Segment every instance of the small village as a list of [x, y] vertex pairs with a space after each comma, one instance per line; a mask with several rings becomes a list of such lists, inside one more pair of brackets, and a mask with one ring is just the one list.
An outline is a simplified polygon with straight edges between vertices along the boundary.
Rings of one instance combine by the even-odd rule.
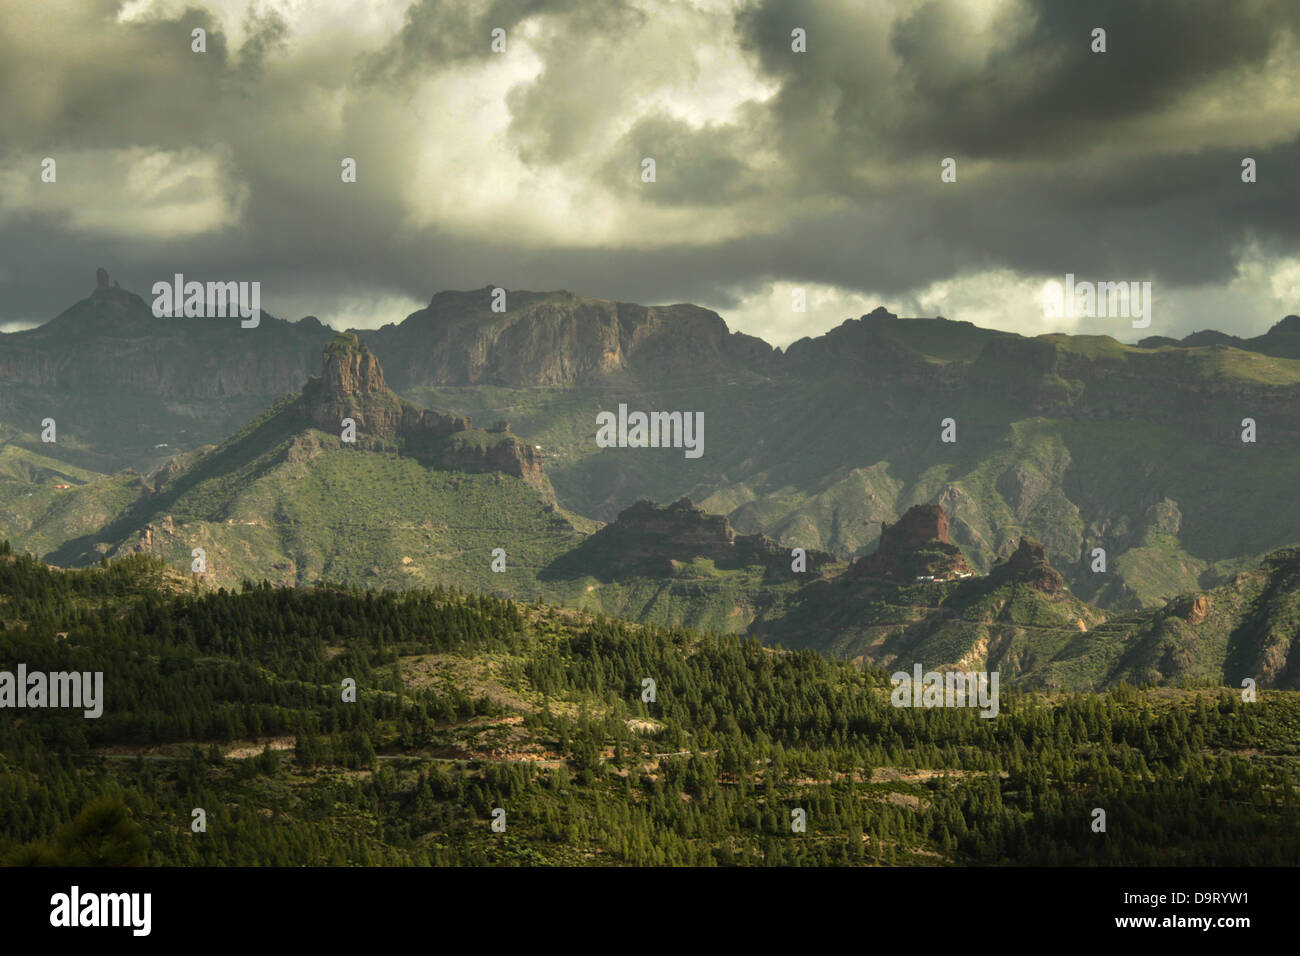
[[973, 572], [960, 572], [943, 575], [919, 575], [914, 578], [918, 582], [950, 582], [959, 579], [969, 578], [974, 576]]

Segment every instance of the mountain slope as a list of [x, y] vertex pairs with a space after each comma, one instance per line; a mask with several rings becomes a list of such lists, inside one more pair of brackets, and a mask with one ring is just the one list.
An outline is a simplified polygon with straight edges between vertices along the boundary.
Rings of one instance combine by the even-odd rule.
[[0, 404], [5, 422], [35, 433], [44, 417], [53, 417], [58, 424], [59, 441], [47, 451], [85, 468], [111, 473], [129, 466], [148, 471], [177, 451], [222, 441], [281, 394], [296, 391], [311, 373], [333, 332], [311, 317], [293, 323], [263, 312], [257, 328], [242, 328], [238, 319], [155, 317], [146, 300], [115, 285], [102, 274], [94, 292], [39, 328], [0, 335]]
[[541, 584], [569, 582], [580, 586], [576, 603], [583, 608], [648, 623], [739, 633], [794, 592], [802, 583], [840, 568], [832, 554], [811, 550], [799, 558], [762, 535], [738, 535], [724, 516], [708, 514], [684, 498], [663, 507], [642, 499], [623, 511], [617, 518], [553, 561], [540, 575]]
[[[474, 429], [471, 419], [423, 410], [387, 390], [379, 363], [352, 335], [339, 335], [325, 349], [320, 376], [310, 380], [300, 395], [285, 396], [219, 447], [178, 458], [146, 479], [112, 478], [77, 489], [83, 497], [129, 481], [137, 497], [109, 520], [53, 550], [48, 557], [59, 564], [86, 564], [106, 555], [137, 551], [160, 555], [175, 567], [189, 567], [194, 548], [204, 549], [206, 579], [229, 586], [245, 578], [291, 584], [318, 581], [392, 586], [443, 583], [528, 594], [537, 571], [582, 535], [556, 507], [537, 453], [503, 428], [492, 433]], [[492, 571], [493, 548], [506, 548], [506, 571]], [[342, 440], [345, 419], [356, 424], [355, 442]]]
[[1101, 689], [1127, 683], [1205, 681], [1237, 687], [1248, 677], [1259, 685], [1300, 691], [1300, 548], [1271, 553], [1260, 566], [1213, 590], [1180, 595], [1164, 606], [1114, 617], [1072, 595], [1040, 543], [1022, 537], [1017, 549], [985, 576], [966, 577], [961, 552], [947, 541], [948, 523], [941, 507], [913, 507], [894, 528], [887, 528], [878, 551], [842, 572], [811, 583], [776, 604], [748, 630], [764, 641], [910, 671], [912, 666], [999, 671], [1003, 683], [1075, 690]]
[[[202, 589], [139, 556], [88, 569], [60, 572], [0, 546], [0, 668], [100, 672], [105, 678], [99, 719], [56, 706], [25, 709], [0, 722], [0, 860], [15, 865], [96, 863], [94, 842], [67, 839], [95, 813], [115, 821], [114, 862], [159, 865], [1058, 865], [1296, 865], [1300, 860], [1300, 811], [1295, 801], [1300, 694], [1265, 689], [1253, 704], [1226, 690], [1198, 687], [1088, 694], [1024, 694], [1002, 686], [997, 719], [983, 719], [974, 708], [917, 709], [892, 706], [888, 673], [806, 653], [780, 653], [729, 637], [642, 626], [542, 605], [524, 605], [443, 589], [377, 593], [338, 587]], [[210, 840], [186, 830], [200, 786]], [[1095, 806], [1106, 806], [1111, 830], [1103, 841], [1086, 825]], [[356, 681], [356, 701], [339, 703], [343, 680]], [[806, 809], [806, 830], [790, 827], [795, 808]]]
[[[492, 289], [440, 294], [402, 323], [359, 334], [404, 395], [430, 408], [454, 408], [484, 423], [508, 418], [521, 446], [541, 446], [558, 503], [568, 511], [608, 522], [639, 497], [668, 502], [687, 495], [746, 534], [764, 533], [785, 548], [818, 549], [846, 560], [874, 550], [882, 522], [895, 523], [913, 504], [940, 503], [951, 518], [953, 540], [973, 569], [985, 573], [1027, 536], [1039, 541], [1074, 593], [1113, 612], [1160, 606], [1182, 592], [1219, 585], [1300, 539], [1300, 503], [1290, 491], [1300, 432], [1300, 362], [1285, 347], [1298, 327], [1290, 316], [1260, 339], [1226, 344], [1220, 336], [1132, 347], [1105, 336], [1019, 336], [941, 319], [901, 319], [881, 309], [780, 350], [729, 331], [719, 315], [689, 305], [646, 307], [557, 293], [508, 292], [506, 312], [492, 312]], [[222, 320], [155, 319], [139, 298], [109, 286], [38, 330], [0, 336], [0, 417], [29, 437], [48, 413], [59, 421], [59, 443], [39, 448], [30, 437], [14, 444], [85, 470], [115, 473], [127, 463], [147, 474], [176, 452], [218, 443], [283, 392], [298, 388], [332, 334], [311, 319], [289, 324], [266, 316], [257, 330]], [[595, 443], [596, 415], [622, 405], [634, 410], [702, 413], [705, 423], [703, 457], [686, 459], [679, 448], [602, 448]], [[444, 463], [456, 469], [476, 459], [502, 469], [500, 431], [467, 430], [451, 443], [468, 446]], [[1256, 422], [1256, 442], [1241, 441], [1244, 419]], [[956, 442], [941, 441], [941, 422], [953, 420]], [[1097, 548], [1106, 554], [1106, 573], [1092, 572]], [[332, 412], [323, 430], [339, 434]]]

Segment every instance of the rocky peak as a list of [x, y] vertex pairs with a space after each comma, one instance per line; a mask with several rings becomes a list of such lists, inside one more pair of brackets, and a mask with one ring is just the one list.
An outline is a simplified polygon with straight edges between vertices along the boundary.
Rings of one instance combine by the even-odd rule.
[[1188, 624], [1197, 625], [1205, 621], [1213, 607], [1210, 597], [1205, 594], [1182, 596], [1168, 605], [1168, 612], [1185, 620]]
[[935, 504], [915, 505], [907, 511], [899, 521], [892, 526], [882, 521], [881, 539], [883, 543], [888, 539], [896, 549], [915, 550], [931, 540], [936, 540], [944, 544], [950, 544], [950, 524], [948, 516], [942, 506]]
[[337, 398], [390, 394], [378, 360], [353, 332], [344, 332], [336, 336], [325, 348], [322, 362], [321, 379], [326, 397]]
[[1279, 334], [1300, 334], [1300, 316], [1292, 314], [1286, 316], [1271, 328], [1266, 334], [1270, 335]]
[[880, 576], [911, 580], [920, 577], [950, 578], [970, 571], [959, 548], [952, 544], [949, 535], [949, 519], [942, 506], [935, 504], [914, 505], [893, 525], [882, 522], [880, 541], [875, 553], [854, 563], [849, 572], [855, 576]]
[[879, 306], [861, 317], [863, 322], [876, 321], [898, 321], [898, 315], [891, 312], [883, 306]]
[[473, 423], [466, 417], [441, 415], [418, 407], [394, 394], [386, 385], [383, 371], [377, 359], [353, 332], [345, 332], [336, 336], [324, 349], [320, 376], [309, 381], [303, 392], [301, 413], [324, 431], [338, 433], [345, 417], [356, 422], [358, 446], [378, 447], [384, 443], [400, 440], [404, 433], [429, 432], [442, 436], [469, 429]]
[[472, 472], [503, 472], [523, 479], [549, 497], [554, 496], [543, 470], [540, 453], [530, 444], [521, 441], [509, 433], [509, 423], [502, 421], [489, 431], [474, 431], [470, 417], [443, 414], [420, 407], [389, 390], [378, 358], [351, 331], [338, 334], [324, 349], [320, 375], [307, 383], [298, 404], [298, 413], [324, 432], [339, 435], [344, 419], [351, 419], [356, 426], [355, 447], [368, 450], [394, 451], [435, 467]]
[[112, 280], [108, 272], [102, 266], [96, 269], [96, 287], [88, 301], [100, 308], [116, 306], [133, 309], [146, 305], [139, 297], [122, 289], [116, 280]]
[[1003, 563], [996, 566], [990, 573], [990, 579], [998, 584], [1007, 581], [1027, 584], [1034, 589], [1051, 596], [1062, 594], [1065, 590], [1064, 578], [1049, 564], [1043, 544], [1022, 536], [1017, 549]]

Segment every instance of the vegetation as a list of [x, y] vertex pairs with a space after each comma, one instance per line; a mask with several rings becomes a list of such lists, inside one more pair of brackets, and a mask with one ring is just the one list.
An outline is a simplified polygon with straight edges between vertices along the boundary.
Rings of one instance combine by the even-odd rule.
[[[99, 720], [56, 709], [5, 710], [0, 716], [0, 857], [10, 863], [342, 864], [917, 864], [1300, 864], [1300, 694], [1265, 690], [1255, 704], [1222, 687], [1119, 688], [1105, 695], [1002, 692], [998, 717], [984, 720], [975, 710], [891, 707], [887, 674], [808, 652], [783, 652], [730, 636], [648, 626], [439, 588], [378, 592], [339, 587], [286, 589], [257, 583], [205, 593], [157, 559], [140, 556], [68, 573], [12, 553], [0, 545], [0, 669], [103, 671], [106, 703]], [[807, 832], [792, 832], [791, 810], [806, 810]], [[1093, 808], [1107, 811], [1107, 832], [1092, 832]], [[356, 680], [356, 702], [342, 701], [346, 678]], [[505, 810], [505, 832], [490, 827], [496, 807]], [[205, 811], [206, 830], [192, 830], [195, 808]], [[654, 701], [642, 700], [645, 678], [655, 681]]]

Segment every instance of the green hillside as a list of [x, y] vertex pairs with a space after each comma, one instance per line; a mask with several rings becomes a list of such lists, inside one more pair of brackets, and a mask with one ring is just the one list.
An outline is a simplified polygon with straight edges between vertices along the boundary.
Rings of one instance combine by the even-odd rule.
[[954, 668], [999, 671], [1006, 686], [1021, 684], [1079, 690], [1107, 686], [1101, 671], [1062, 682], [1045, 678], [1039, 671], [1105, 619], [1105, 613], [1067, 594], [1053, 600], [1022, 582], [998, 583], [982, 577], [958, 582], [921, 582], [899, 586], [884, 582], [862, 582], [843, 577], [810, 585], [790, 600], [789, 604], [752, 628], [764, 641], [792, 647], [810, 647], [837, 657], [869, 662], [891, 669], [902, 667], [909, 671], [917, 661], [929, 668]]
[[[1049, 334], [1030, 338], [945, 319], [901, 319], [881, 308], [779, 350], [728, 329], [722, 317], [691, 305], [648, 307], [564, 293], [511, 292], [511, 310], [493, 313], [486, 290], [441, 293], [402, 322], [343, 338], [311, 318], [294, 323], [265, 316], [257, 346], [233, 324], [157, 319], [139, 296], [104, 285], [40, 329], [0, 336], [12, 381], [0, 383], [10, 443], [79, 470], [152, 474], [171, 453], [221, 441], [279, 393], [301, 388], [326, 345], [341, 357], [383, 360], [399, 392], [428, 408], [452, 409], [477, 421], [433, 454], [420, 441], [439, 431], [403, 429], [413, 407], [382, 387], [351, 395], [351, 406], [392, 426], [367, 438], [370, 450], [392, 450], [453, 471], [493, 470], [521, 448], [534, 457], [514, 470], [548, 482], [564, 512], [605, 523], [641, 496], [664, 502], [688, 496], [745, 533], [765, 533], [784, 547], [827, 550], [844, 560], [873, 551], [881, 522], [893, 522], [915, 503], [941, 503], [953, 517], [953, 539], [978, 571], [986, 571], [1024, 535], [1040, 540], [1076, 595], [1113, 613], [1159, 607], [1179, 593], [1218, 585], [1300, 539], [1300, 506], [1289, 490], [1300, 429], [1300, 320], [1287, 316], [1265, 335], [1246, 340], [1212, 332], [1126, 345], [1109, 336]], [[598, 448], [595, 417], [622, 404], [634, 410], [700, 412], [705, 422], [703, 457], [688, 460], [678, 448]], [[65, 555], [92, 527], [12, 506], [34, 488], [10, 487], [3, 530], [34, 553]], [[122, 503], [119, 487], [76, 509], [87, 522]], [[30, 431], [47, 414], [59, 420], [59, 443], [40, 447]], [[336, 431], [340, 403], [323, 401], [318, 428]], [[1107, 571], [1094, 574], [1090, 555], [1098, 546], [1106, 551]], [[957, 442], [940, 442], [940, 422], [956, 422]], [[1257, 441], [1240, 441], [1245, 418], [1256, 421]], [[512, 422], [512, 437], [482, 428], [501, 419]]]
[[[829, 372], [821, 383], [790, 376], [770, 385], [746, 383], [711, 388], [628, 386], [607, 396], [593, 389], [414, 388], [425, 404], [459, 407], [478, 417], [510, 415], [516, 433], [546, 450], [547, 470], [562, 507], [607, 521], [638, 496], [666, 502], [687, 494], [710, 511], [727, 515], [740, 532], [767, 534], [785, 546], [826, 549], [845, 559], [874, 549], [881, 521], [894, 521], [913, 504], [939, 502], [953, 515], [953, 538], [974, 566], [986, 572], [1024, 534], [1040, 539], [1076, 594], [1113, 612], [1160, 605], [1182, 591], [1218, 584], [1300, 538], [1300, 506], [1288, 490], [1300, 433], [1292, 419], [1300, 362], [1236, 351], [1177, 350], [1178, 366], [1148, 368], [1153, 354], [1100, 336], [1096, 341], [1045, 335], [1048, 358], [1041, 373], [1015, 357], [986, 356], [979, 362], [956, 360], [954, 385], [937, 378], [892, 382], [892, 371], [863, 370], [863, 381]], [[615, 406], [614, 398], [633, 407], [703, 410], [707, 424], [704, 457], [687, 462], [676, 449], [599, 449], [594, 442], [596, 412]], [[1260, 423], [1259, 443], [1241, 444], [1239, 421], [1249, 415]], [[959, 423], [956, 444], [939, 442], [939, 422], [950, 415]], [[1091, 552], [1098, 546], [1107, 550], [1107, 573], [1092, 572]], [[1000, 381], [1025, 380], [1024, 395], [1000, 394]], [[1193, 387], [1209, 398], [1189, 400]]]
[[[519, 478], [498, 474], [472, 474], [432, 469], [395, 453], [348, 448], [337, 437], [307, 426], [296, 412], [296, 397], [287, 396], [224, 444], [159, 479], [159, 486], [139, 494], [109, 522], [51, 552], [50, 559], [58, 564], [86, 564], [100, 555], [142, 550], [160, 556], [177, 569], [189, 569], [195, 547], [206, 551], [206, 581], [231, 586], [246, 578], [291, 585], [322, 580], [344, 584], [399, 587], [444, 583], [533, 597], [536, 572], [582, 536], [573, 525]], [[506, 572], [491, 571], [492, 550], [506, 548]]]
[[[779, 652], [731, 637], [637, 625], [540, 605], [519, 604], [442, 589], [395, 592], [253, 586], [213, 593], [145, 555], [67, 573], [11, 556], [0, 546], [0, 669], [101, 671], [105, 676], [100, 718], [57, 707], [12, 711], [0, 723], [0, 859], [9, 864], [298, 865], [1299, 865], [1300, 694], [1264, 690], [1254, 704], [1225, 689], [1206, 686], [1137, 691], [1125, 684], [1107, 695], [1001, 693], [999, 714], [988, 720], [967, 709], [891, 707], [887, 673], [806, 653]], [[1090, 828], [1097, 805], [1108, 810], [1107, 833]], [[355, 702], [343, 700], [346, 680], [356, 681]]]

